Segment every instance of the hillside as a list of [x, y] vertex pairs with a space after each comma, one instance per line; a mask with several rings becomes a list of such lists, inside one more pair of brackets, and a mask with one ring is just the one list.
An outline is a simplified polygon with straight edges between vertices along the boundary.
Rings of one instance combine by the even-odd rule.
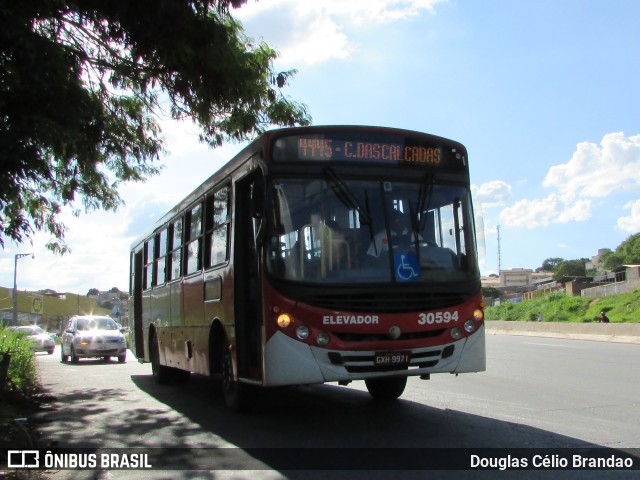
[[630, 293], [599, 298], [579, 297], [571, 297], [558, 293], [551, 294], [545, 297], [520, 303], [512, 303], [506, 302], [499, 306], [487, 308], [485, 314], [486, 320], [536, 321], [538, 313], [542, 314], [544, 321], [561, 322], [597, 322], [600, 316], [600, 311], [604, 310], [612, 323], [640, 323], [640, 289]]

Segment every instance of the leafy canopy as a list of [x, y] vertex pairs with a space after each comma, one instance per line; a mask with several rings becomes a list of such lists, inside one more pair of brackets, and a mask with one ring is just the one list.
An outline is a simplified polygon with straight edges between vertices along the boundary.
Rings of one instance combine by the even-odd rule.
[[585, 258], [574, 260], [563, 260], [558, 263], [553, 269], [553, 278], [556, 282], [561, 278], [567, 276], [586, 276], [586, 264], [589, 260]]
[[190, 119], [201, 127], [200, 140], [216, 146], [227, 140], [241, 141], [253, 137], [271, 125], [291, 126], [311, 123], [305, 106], [287, 98], [280, 92], [295, 71], [275, 72], [272, 63], [278, 54], [265, 43], [256, 43], [244, 35], [241, 24], [230, 15], [229, 6], [238, 7], [247, 0], [29, 0], [0, 3], [0, 234], [0, 246], [7, 237], [19, 243], [31, 237], [35, 230], [49, 231], [54, 237], [48, 248], [63, 253], [66, 228], [59, 218], [63, 206], [70, 206], [76, 215], [97, 209], [114, 210], [123, 203], [117, 189], [124, 181], [142, 181], [160, 171], [159, 156], [164, 150], [158, 119], [164, 113], [176, 119]]
[[613, 270], [624, 265], [636, 265], [640, 264], [640, 233], [635, 234], [630, 236], [616, 248], [615, 253], [609, 250], [602, 255], [600, 260], [602, 265], [609, 270]]

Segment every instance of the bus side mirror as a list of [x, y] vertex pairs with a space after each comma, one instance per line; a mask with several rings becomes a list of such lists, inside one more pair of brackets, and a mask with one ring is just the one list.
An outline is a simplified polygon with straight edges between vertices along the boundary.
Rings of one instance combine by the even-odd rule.
[[265, 201], [264, 200], [265, 192], [263, 182], [260, 180], [256, 180], [251, 184], [250, 195], [251, 201], [250, 212], [252, 217], [257, 219], [263, 218], [264, 212]]

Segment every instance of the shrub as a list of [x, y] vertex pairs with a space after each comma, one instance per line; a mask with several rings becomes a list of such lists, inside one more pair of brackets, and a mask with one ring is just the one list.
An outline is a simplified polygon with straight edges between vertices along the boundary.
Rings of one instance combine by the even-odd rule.
[[9, 362], [6, 379], [0, 378], [1, 383], [0, 388], [0, 395], [10, 390], [26, 395], [33, 392], [37, 386], [36, 367], [33, 352], [29, 343], [23, 336], [18, 334], [3, 327], [0, 327], [0, 361]]

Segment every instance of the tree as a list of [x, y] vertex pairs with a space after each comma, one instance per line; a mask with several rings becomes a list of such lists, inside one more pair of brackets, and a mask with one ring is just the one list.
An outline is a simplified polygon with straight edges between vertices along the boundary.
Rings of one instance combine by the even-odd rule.
[[88, 292], [86, 296], [95, 296], [100, 294], [99, 289], [95, 288], [91, 288]]
[[635, 234], [630, 236], [616, 248], [615, 252], [608, 251], [601, 256], [600, 261], [606, 270], [613, 270], [623, 265], [629, 265], [640, 264], [640, 233]]
[[494, 287], [483, 287], [482, 290], [483, 296], [486, 298], [501, 298], [502, 292], [498, 289]]
[[536, 269], [537, 272], [544, 271], [554, 271], [555, 267], [559, 264], [564, 261], [564, 259], [556, 257], [554, 258], [549, 258], [543, 261], [542, 265], [540, 268]]
[[98, 209], [115, 210], [123, 203], [117, 189], [124, 181], [142, 181], [160, 171], [159, 155], [164, 151], [158, 117], [168, 112], [174, 119], [190, 119], [201, 127], [200, 140], [216, 146], [227, 140], [245, 141], [273, 124], [290, 126], [311, 123], [305, 106], [283, 96], [281, 90], [296, 71], [275, 72], [272, 64], [278, 53], [264, 43], [256, 43], [244, 35], [241, 24], [230, 15], [229, 6], [238, 7], [247, 0], [148, 0], [120, 1], [74, 0], [34, 0], [26, 2], [2, 2], [0, 9], [0, 161], [0, 245], [7, 238], [21, 243], [36, 231], [48, 231], [54, 236], [48, 248], [63, 253], [67, 250], [64, 240], [66, 228], [59, 218], [62, 208], [68, 205], [76, 215]]
[[553, 271], [553, 280], [556, 281], [565, 276], [586, 276], [586, 268], [585, 266], [588, 259], [584, 258], [583, 259], [573, 260], [564, 260], [556, 265]]

